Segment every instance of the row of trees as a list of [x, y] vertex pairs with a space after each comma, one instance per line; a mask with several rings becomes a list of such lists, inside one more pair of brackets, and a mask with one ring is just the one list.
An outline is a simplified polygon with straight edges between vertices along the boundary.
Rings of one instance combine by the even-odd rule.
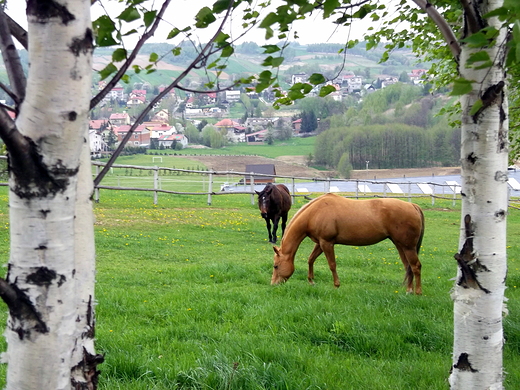
[[[384, 125], [356, 126], [330, 129], [319, 134], [316, 140], [314, 157], [317, 164], [338, 169], [343, 177], [348, 177], [349, 169], [365, 169], [366, 161], [370, 161], [370, 168], [377, 169], [402, 168], [458, 165], [460, 158], [460, 130], [447, 127], [439, 127], [428, 130], [418, 127], [399, 124]], [[340, 170], [340, 161], [342, 161], [342, 167]], [[350, 165], [345, 165], [346, 160]]]

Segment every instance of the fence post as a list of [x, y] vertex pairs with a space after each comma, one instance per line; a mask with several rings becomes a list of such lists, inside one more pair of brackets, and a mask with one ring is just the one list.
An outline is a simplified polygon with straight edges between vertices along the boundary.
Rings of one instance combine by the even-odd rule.
[[253, 205], [255, 204], [254, 199], [255, 190], [254, 189], [254, 179], [253, 172], [251, 172], [250, 175], [250, 186], [252, 194], [251, 195], [251, 204]]
[[408, 201], [411, 202], [411, 182], [408, 182]]
[[[94, 195], [94, 199], [96, 203], [99, 203], [100, 197], [99, 188], [97, 187], [95, 187]], [[95, 171], [96, 173], [96, 178], [99, 174], [99, 165], [96, 165]]]
[[356, 199], [359, 199], [359, 180], [356, 179], [356, 189], [355, 193], [356, 195]]
[[296, 203], [295, 202], [296, 196], [295, 197], [296, 191], [295, 184], [295, 180], [296, 179], [292, 178], [292, 204]]
[[432, 199], [431, 201], [433, 207], [435, 203], [435, 191], [436, 187], [434, 183], [433, 185], [432, 195]]
[[[158, 166], [154, 166], [154, 178], [153, 182], [154, 186], [154, 190], [157, 190], [158, 188], [159, 174], [158, 170]], [[154, 205], [157, 205], [158, 203], [158, 192], [156, 191], [154, 191]]]
[[212, 171], [209, 172], [208, 181], [208, 197], [207, 204], [210, 206], [212, 203], [212, 189], [213, 179], [213, 175]]

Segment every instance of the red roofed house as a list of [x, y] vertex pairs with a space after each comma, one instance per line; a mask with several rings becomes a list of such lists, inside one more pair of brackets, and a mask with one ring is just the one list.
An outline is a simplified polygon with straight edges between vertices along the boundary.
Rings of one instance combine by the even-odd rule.
[[157, 139], [166, 134], [170, 135], [171, 134], [176, 133], [176, 129], [172, 126], [165, 123], [160, 124], [159, 123], [152, 125], [148, 125], [146, 126], [148, 130], [150, 130], [151, 134], [150, 138], [157, 138]]
[[292, 121], [293, 129], [295, 130], [298, 134], [301, 128], [302, 119], [301, 118], [294, 121]]
[[112, 125], [115, 126], [129, 125], [130, 123], [130, 116], [125, 112], [121, 113], [114, 113], [110, 115], [109, 119]]
[[146, 97], [144, 96], [131, 96], [129, 100], [127, 102], [127, 106], [134, 106], [144, 104], [146, 100]]
[[[143, 125], [139, 125], [134, 131], [131, 137], [128, 141], [126, 146], [133, 146], [150, 147], [150, 131]], [[116, 135], [119, 143], [121, 142], [128, 132], [131, 126], [129, 125], [124, 125], [113, 129]]]

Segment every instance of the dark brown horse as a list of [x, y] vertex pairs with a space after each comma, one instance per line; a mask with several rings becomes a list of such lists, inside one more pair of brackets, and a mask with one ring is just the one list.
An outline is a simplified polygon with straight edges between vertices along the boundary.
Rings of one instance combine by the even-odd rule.
[[[313, 268], [314, 262], [319, 255], [324, 252], [331, 270], [335, 287], [339, 287], [340, 283], [336, 270], [336, 262], [334, 250], [334, 244], [362, 246], [372, 245], [389, 238], [396, 247], [405, 269], [405, 279], [408, 293], [421, 294], [421, 264], [418, 256], [424, 232], [424, 216], [420, 207], [414, 204], [395, 199], [381, 199], [357, 200], [347, 199], [334, 194], [325, 194], [315, 199], [300, 209], [291, 220], [279, 248], [275, 246], [274, 266], [271, 284], [278, 284], [286, 281], [294, 273], [294, 257], [299, 246], [305, 237], [310, 237], [316, 244], [308, 259], [308, 281], [313, 284], [314, 275]], [[415, 291], [412, 285], [415, 276]]]
[[[258, 206], [262, 216], [266, 222], [269, 238], [269, 242], [276, 243], [277, 239], [276, 235], [280, 218], [282, 219], [282, 238], [284, 233], [288, 216], [288, 213], [291, 207], [291, 198], [289, 190], [285, 185], [268, 183], [261, 192], [256, 191], [258, 198]], [[271, 220], [273, 224], [272, 231], [271, 230]]]

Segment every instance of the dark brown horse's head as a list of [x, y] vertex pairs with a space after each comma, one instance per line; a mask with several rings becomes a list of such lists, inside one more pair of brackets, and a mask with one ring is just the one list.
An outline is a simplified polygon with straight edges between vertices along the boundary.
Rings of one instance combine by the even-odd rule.
[[258, 197], [258, 205], [262, 218], [267, 218], [268, 213], [270, 204], [270, 196], [273, 190], [273, 185], [269, 182], [264, 188], [262, 191], [254, 191], [257, 193]]
[[288, 255], [283, 254], [280, 248], [273, 246], [273, 249], [275, 253], [274, 257], [273, 272], [271, 281], [271, 285], [275, 285], [283, 283], [289, 279], [294, 272], [294, 261], [290, 260]]

